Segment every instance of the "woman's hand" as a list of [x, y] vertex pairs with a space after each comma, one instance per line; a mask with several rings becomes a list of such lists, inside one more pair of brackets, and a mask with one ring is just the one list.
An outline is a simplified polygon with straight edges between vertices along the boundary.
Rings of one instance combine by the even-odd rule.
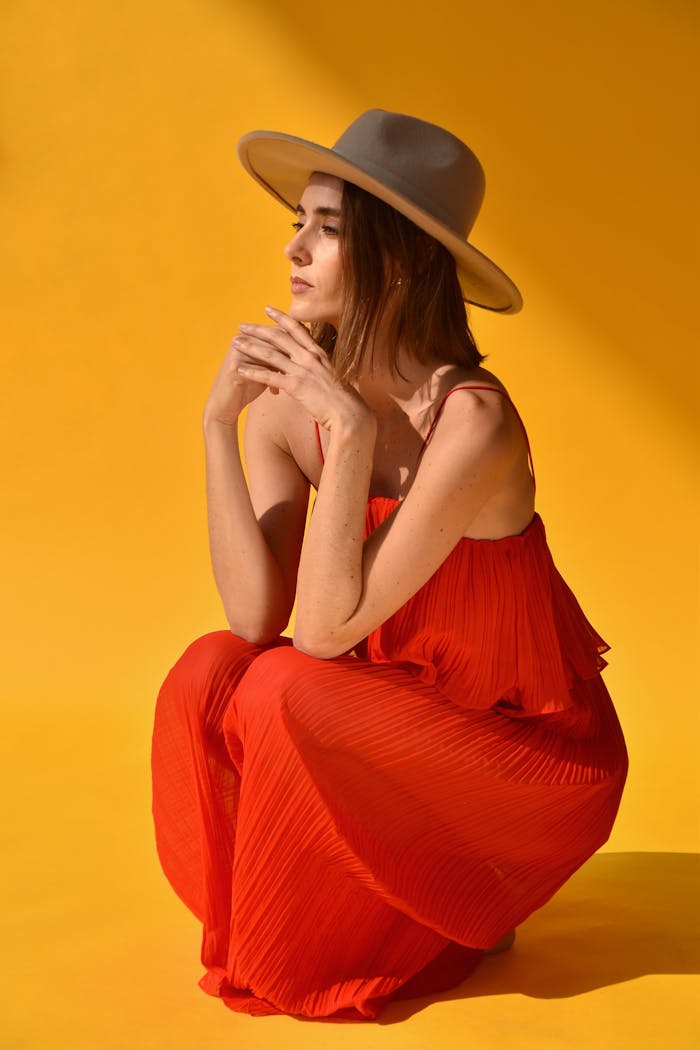
[[[230, 426], [235, 425], [243, 409], [263, 393], [270, 386], [246, 378], [239, 370], [241, 365], [255, 362], [243, 352], [234, 339], [218, 372], [205, 406], [204, 415], [204, 427], [213, 422]], [[276, 389], [270, 387], [272, 393], [277, 393]]]
[[232, 347], [239, 356], [236, 368], [241, 381], [251, 389], [259, 392], [266, 387], [274, 391], [281, 390], [293, 398], [309, 412], [319, 425], [332, 432], [335, 427], [366, 421], [372, 414], [365, 402], [355, 390], [339, 380], [326, 354], [311, 337], [305, 326], [280, 310], [266, 306], [266, 311], [275, 324], [270, 326], [258, 325], [240, 325], [241, 334], [233, 340]]

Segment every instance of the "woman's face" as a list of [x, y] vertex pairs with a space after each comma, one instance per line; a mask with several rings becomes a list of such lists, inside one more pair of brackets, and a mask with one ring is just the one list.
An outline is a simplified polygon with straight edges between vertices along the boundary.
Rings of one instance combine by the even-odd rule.
[[326, 322], [337, 328], [341, 316], [343, 301], [339, 235], [343, 190], [343, 181], [335, 176], [315, 173], [308, 182], [297, 208], [297, 218], [294, 224], [295, 235], [285, 249], [285, 253], [291, 264], [291, 285], [292, 301], [289, 312], [292, 317], [304, 322]]

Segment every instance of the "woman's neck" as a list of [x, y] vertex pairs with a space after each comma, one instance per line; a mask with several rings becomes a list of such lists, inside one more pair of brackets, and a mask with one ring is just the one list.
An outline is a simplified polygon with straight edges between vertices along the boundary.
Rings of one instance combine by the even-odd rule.
[[363, 366], [354, 384], [359, 393], [380, 419], [410, 412], [418, 412], [433, 405], [452, 384], [455, 373], [464, 371], [456, 365], [435, 359], [422, 363], [399, 354], [397, 359], [398, 371], [393, 373], [387, 362], [387, 356], [374, 353], [373, 362]]

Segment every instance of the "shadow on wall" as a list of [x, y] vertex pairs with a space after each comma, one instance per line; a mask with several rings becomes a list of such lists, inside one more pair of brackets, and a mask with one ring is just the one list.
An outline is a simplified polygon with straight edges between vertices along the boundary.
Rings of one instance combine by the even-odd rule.
[[697, 888], [700, 883], [700, 854], [668, 853], [604, 853], [594, 856], [551, 900], [519, 929], [514, 948], [507, 955], [487, 957], [474, 975], [457, 989], [432, 997], [389, 1005], [380, 1023], [391, 1024], [405, 1019], [433, 1002], [472, 998], [486, 995], [519, 994], [541, 999], [567, 998], [651, 974], [700, 974], [699, 900]]

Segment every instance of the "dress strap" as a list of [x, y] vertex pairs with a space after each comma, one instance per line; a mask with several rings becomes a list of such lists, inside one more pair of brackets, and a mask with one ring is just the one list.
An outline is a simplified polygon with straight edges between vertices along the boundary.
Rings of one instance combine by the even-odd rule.
[[[454, 393], [459, 390], [483, 390], [495, 392], [504, 397], [510, 404], [521, 426], [527, 449], [529, 467], [535, 487], [536, 483], [534, 467], [528, 435], [522, 419], [515, 405], [507, 393], [499, 388], [485, 385], [467, 385], [455, 387], [449, 391], [441, 401], [421, 448], [419, 458], [424, 452], [442, 413], [446, 401]], [[325, 462], [318, 421], [314, 421], [317, 442], [322, 466]]]
[[317, 442], [322, 466], [323, 466], [325, 462], [322, 445], [319, 425], [315, 419], [314, 422]]
[[446, 402], [449, 397], [458, 390], [480, 390], [491, 391], [499, 394], [507, 400], [514, 412], [520, 424], [526, 444], [529, 468], [532, 476], [534, 487], [536, 483], [534, 467], [528, 435], [523, 421], [514, 403], [506, 392], [497, 387], [485, 385], [464, 385], [452, 388], [442, 399], [421, 447], [420, 456], [423, 454], [439, 420]]

